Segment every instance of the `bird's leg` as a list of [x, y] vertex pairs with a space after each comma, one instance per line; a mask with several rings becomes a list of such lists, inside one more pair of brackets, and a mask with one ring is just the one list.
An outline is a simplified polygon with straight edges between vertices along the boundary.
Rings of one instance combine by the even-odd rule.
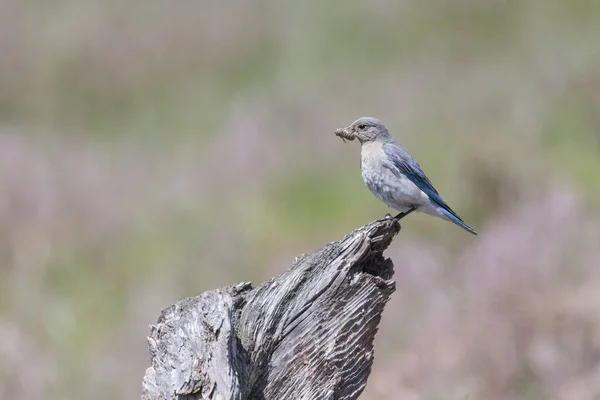
[[417, 207], [415, 206], [411, 206], [411, 208], [405, 212], [401, 213], [400, 213], [393, 218], [397, 221], [398, 221], [405, 217], [411, 213], [416, 210]]

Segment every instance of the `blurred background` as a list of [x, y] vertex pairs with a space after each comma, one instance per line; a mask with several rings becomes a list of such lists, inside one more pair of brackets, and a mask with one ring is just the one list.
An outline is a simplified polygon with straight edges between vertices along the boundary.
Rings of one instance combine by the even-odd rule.
[[450, 223], [417, 214], [403, 221], [403, 230], [385, 254], [395, 261], [397, 289], [385, 311], [377, 339], [373, 370], [362, 399], [600, 399], [600, 2], [531, 0], [329, 1], [182, 1], [3, 0], [0, 11], [0, 399], [139, 398], [142, 377], [149, 362], [146, 344], [147, 326], [155, 322], [161, 309], [181, 298], [242, 281], [261, 282], [287, 269], [297, 255], [315, 250], [390, 211], [365, 188], [360, 176], [358, 143], [344, 144], [332, 131], [364, 115], [381, 118], [395, 137], [411, 151], [449, 204], [481, 234], [475, 238]]

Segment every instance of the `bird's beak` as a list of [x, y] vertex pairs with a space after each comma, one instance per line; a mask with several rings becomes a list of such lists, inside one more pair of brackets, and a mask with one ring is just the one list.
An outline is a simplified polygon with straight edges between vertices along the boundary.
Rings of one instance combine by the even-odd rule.
[[352, 127], [345, 127], [347, 128], [342, 128], [338, 129], [335, 131], [335, 135], [341, 138], [345, 141], [344, 139], [350, 140], [351, 141], [355, 139], [356, 138], [356, 134]]

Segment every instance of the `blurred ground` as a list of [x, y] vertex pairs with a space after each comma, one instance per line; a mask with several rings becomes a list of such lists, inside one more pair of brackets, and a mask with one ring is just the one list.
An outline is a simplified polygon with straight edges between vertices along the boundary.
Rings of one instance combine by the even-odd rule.
[[415, 156], [450, 205], [481, 234], [474, 238], [448, 223], [425, 216], [410, 216], [387, 254], [395, 260], [398, 289], [385, 312], [377, 342], [375, 364], [363, 399], [600, 399], [600, 2], [431, 0], [426, 2], [278, 1], [197, 2], [57, 0], [52, 2], [5, 0], [0, 7], [0, 399], [137, 398], [148, 359], [145, 338], [160, 309], [182, 297], [246, 279], [258, 283], [287, 268], [297, 254], [310, 252], [389, 211], [367, 191], [360, 178], [357, 143], [344, 144], [331, 132], [363, 115], [379, 117]]

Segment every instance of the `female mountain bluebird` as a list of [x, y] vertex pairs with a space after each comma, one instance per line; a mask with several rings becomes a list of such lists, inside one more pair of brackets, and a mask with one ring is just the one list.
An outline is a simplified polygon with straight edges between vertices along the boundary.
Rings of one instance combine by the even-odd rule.
[[376, 118], [364, 117], [355, 121], [348, 127], [336, 130], [335, 134], [343, 139], [353, 140], [357, 138], [361, 144], [361, 170], [363, 179], [366, 185], [377, 198], [392, 208], [400, 212], [394, 219], [399, 220], [414, 211], [423, 212], [454, 223], [475, 235], [477, 234], [473, 229], [463, 222], [461, 218], [446, 204], [414, 158], [389, 133], [385, 126]]

